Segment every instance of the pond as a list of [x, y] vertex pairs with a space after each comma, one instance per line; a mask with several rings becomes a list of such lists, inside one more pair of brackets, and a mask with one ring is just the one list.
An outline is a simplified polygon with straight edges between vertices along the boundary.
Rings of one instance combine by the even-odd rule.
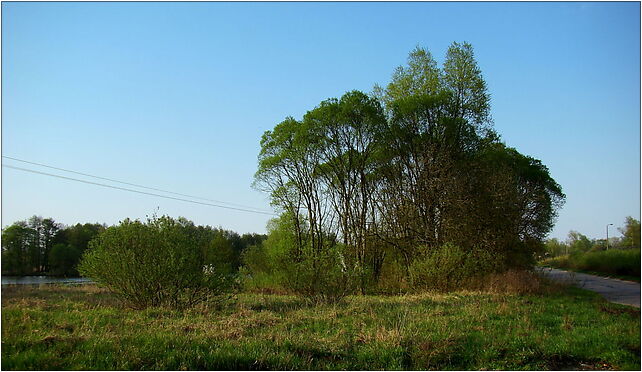
[[92, 282], [89, 278], [74, 277], [68, 278], [45, 276], [24, 276], [20, 277], [16, 276], [2, 276], [1, 285], [28, 285], [51, 284], [77, 284], [90, 283]]

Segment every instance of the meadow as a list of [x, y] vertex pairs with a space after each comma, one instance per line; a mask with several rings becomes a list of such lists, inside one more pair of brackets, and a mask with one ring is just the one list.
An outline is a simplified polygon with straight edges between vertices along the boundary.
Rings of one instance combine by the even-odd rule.
[[595, 294], [575, 288], [550, 285], [536, 293], [524, 295], [472, 291], [392, 296], [351, 296], [336, 304], [314, 304], [299, 296], [271, 294], [239, 294], [225, 304], [207, 303], [182, 311], [159, 307], [136, 310], [128, 307], [113, 294], [94, 285], [45, 285], [38, 287], [15, 286], [2, 288], [2, 370], [76, 370], [80, 369], [113, 370], [249, 370], [260, 369], [331, 370], [345, 369], [352, 370], [478, 370], [483, 369], [534, 370], [596, 369], [640, 370], [640, 309], [608, 303]]

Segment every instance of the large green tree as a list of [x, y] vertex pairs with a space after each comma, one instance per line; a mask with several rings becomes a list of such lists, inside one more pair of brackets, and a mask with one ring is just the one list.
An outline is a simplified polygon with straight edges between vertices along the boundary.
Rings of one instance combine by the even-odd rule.
[[62, 225], [49, 218], [43, 218], [38, 216], [34, 216], [25, 221], [19, 221], [3, 230], [2, 235], [3, 260], [6, 255], [8, 261], [5, 265], [3, 262], [3, 271], [7, 273], [19, 275], [32, 274], [40, 274], [50, 272], [49, 254], [54, 245], [57, 241], [57, 237], [60, 232]]
[[19, 221], [2, 230], [2, 274], [23, 275], [32, 273], [33, 269], [29, 255], [28, 249], [32, 239], [33, 233], [25, 221]]
[[493, 129], [490, 113], [490, 95], [469, 43], [452, 43], [441, 69], [427, 50], [418, 47], [410, 53], [407, 66], [398, 67], [385, 87], [376, 86], [371, 97], [357, 91], [348, 92], [339, 99], [326, 99], [299, 120], [288, 118], [263, 136], [255, 185], [271, 193], [273, 203], [290, 216], [296, 243], [295, 253], [309, 248], [318, 254], [330, 250], [335, 236], [341, 244], [341, 264], [360, 273], [362, 292], [369, 282], [377, 282], [387, 259], [401, 263], [408, 275], [414, 261], [431, 262], [431, 252], [444, 252], [444, 245], [477, 253], [465, 257], [488, 257], [481, 251], [493, 253], [498, 269], [530, 265], [535, 252], [543, 247], [542, 241], [553, 225], [557, 210], [564, 202], [564, 194], [540, 160], [522, 154], [502, 143]]
[[619, 229], [623, 236], [622, 246], [628, 248], [640, 248], [641, 231], [640, 226], [640, 221], [630, 216], [627, 216], [625, 222], [624, 228]]
[[378, 180], [379, 154], [382, 145], [381, 136], [386, 129], [387, 124], [383, 110], [378, 101], [359, 91], [345, 93], [339, 100], [331, 99], [323, 102], [304, 116], [304, 123], [319, 141], [314, 147], [318, 153], [317, 176], [316, 180], [329, 198], [332, 215], [336, 217], [337, 229], [332, 232], [340, 238], [344, 246], [348, 249], [345, 259], [361, 273], [362, 280], [361, 289], [365, 290], [366, 281], [381, 253], [376, 247], [368, 244], [369, 227], [376, 222], [374, 198]]
[[568, 234], [567, 243], [569, 247], [570, 253], [587, 252], [592, 248], [593, 244], [590, 239], [586, 236], [577, 231], [571, 230]]

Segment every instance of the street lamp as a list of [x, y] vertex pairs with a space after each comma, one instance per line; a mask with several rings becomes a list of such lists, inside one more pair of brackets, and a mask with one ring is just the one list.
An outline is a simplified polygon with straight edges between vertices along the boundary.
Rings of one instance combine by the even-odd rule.
[[608, 232], [608, 226], [613, 225], [612, 223], [606, 225], [606, 249], [607, 251], [609, 247]]

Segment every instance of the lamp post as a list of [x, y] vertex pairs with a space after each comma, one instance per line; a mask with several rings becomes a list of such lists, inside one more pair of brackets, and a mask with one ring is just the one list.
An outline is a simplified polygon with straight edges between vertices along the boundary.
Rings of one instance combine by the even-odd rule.
[[607, 251], [609, 247], [608, 232], [608, 228], [610, 225], [614, 225], [611, 223], [606, 225], [606, 249]]

